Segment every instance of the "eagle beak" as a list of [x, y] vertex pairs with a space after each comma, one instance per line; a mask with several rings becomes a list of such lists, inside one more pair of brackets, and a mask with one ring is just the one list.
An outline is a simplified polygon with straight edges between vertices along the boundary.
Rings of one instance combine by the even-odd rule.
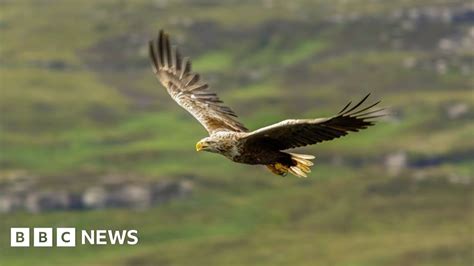
[[206, 144], [202, 142], [198, 142], [196, 145], [196, 151], [200, 151], [206, 148], [207, 146]]

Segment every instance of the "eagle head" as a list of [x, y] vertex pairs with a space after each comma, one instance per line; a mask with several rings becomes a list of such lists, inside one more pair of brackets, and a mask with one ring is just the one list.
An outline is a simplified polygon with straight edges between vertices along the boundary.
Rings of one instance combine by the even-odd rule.
[[219, 152], [217, 142], [209, 137], [207, 137], [203, 139], [196, 143], [196, 151], [205, 151], [218, 153]]

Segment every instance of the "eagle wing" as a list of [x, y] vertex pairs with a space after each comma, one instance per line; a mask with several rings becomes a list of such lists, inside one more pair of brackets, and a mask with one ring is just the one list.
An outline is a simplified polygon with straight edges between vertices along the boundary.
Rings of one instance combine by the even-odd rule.
[[350, 102], [336, 115], [329, 118], [307, 119], [289, 119], [251, 132], [244, 138], [246, 145], [269, 145], [275, 149], [282, 150], [304, 146], [335, 139], [346, 135], [350, 132], [356, 132], [374, 124], [372, 119], [382, 116], [379, 112], [384, 109], [373, 110], [369, 110], [373, 107], [377, 105], [380, 101], [372, 104], [366, 107], [361, 107], [370, 94], [368, 94], [358, 103], [352, 107]]
[[236, 120], [237, 115], [228, 107], [223, 105], [223, 103], [215, 93], [210, 91], [207, 84], [201, 80], [199, 74], [191, 72], [191, 63], [188, 58], [182, 58], [176, 47], [171, 47], [168, 35], [161, 30], [157, 39], [149, 42], [149, 51], [152, 62], [153, 71], [158, 79], [167, 90], [171, 97], [182, 107], [194, 116], [205, 128], [211, 134], [218, 131], [233, 131], [244, 132], [248, 130], [242, 124]]

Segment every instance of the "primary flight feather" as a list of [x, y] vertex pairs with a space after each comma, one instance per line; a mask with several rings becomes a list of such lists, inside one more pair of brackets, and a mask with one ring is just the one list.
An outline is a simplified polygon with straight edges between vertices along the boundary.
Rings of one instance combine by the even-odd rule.
[[306, 119], [290, 119], [250, 132], [243, 124], [236, 120], [237, 116], [232, 109], [224, 105], [215, 92], [210, 91], [207, 83], [203, 82], [199, 75], [191, 71], [191, 61], [187, 58], [183, 58], [175, 47], [170, 45], [169, 36], [160, 30], [157, 40], [149, 42], [149, 51], [154, 73], [173, 99], [197, 119], [209, 133], [209, 137], [204, 138], [196, 144], [196, 151], [207, 151], [221, 154], [235, 162], [253, 165], [257, 164], [266, 165], [274, 174], [283, 175], [290, 173], [299, 177], [305, 177], [313, 164], [310, 160], [315, 158], [311, 155], [300, 154], [285, 152], [284, 150], [310, 145], [344, 136], [351, 132], [356, 132], [374, 124], [373, 119], [382, 115], [377, 114], [382, 109], [372, 110], [379, 102], [363, 106], [370, 94], [354, 105], [348, 104], [337, 114], [328, 118]]

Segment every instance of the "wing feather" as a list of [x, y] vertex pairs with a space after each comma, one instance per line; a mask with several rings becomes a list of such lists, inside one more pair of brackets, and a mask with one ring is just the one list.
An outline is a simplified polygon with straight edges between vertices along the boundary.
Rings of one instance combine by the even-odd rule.
[[272, 144], [274, 148], [281, 150], [305, 146], [335, 139], [346, 135], [350, 132], [357, 132], [370, 126], [374, 125], [373, 119], [384, 115], [379, 113], [385, 109], [370, 110], [381, 102], [378, 101], [365, 107], [361, 107], [370, 95], [369, 94], [353, 106], [349, 103], [336, 115], [329, 118], [307, 119], [289, 119], [251, 132], [245, 137], [246, 145], [257, 145], [260, 143]]
[[157, 40], [149, 42], [149, 51], [154, 73], [170, 95], [176, 102], [190, 113], [201, 123], [210, 134], [217, 131], [231, 131], [246, 132], [247, 130], [243, 125], [235, 119], [237, 116], [229, 107], [222, 105], [223, 103], [219, 98], [216, 93], [209, 91], [209, 86], [200, 77], [200, 75], [191, 71], [191, 63], [188, 57], [182, 58], [179, 52], [175, 46], [171, 47], [169, 37], [166, 33], [160, 31]]

